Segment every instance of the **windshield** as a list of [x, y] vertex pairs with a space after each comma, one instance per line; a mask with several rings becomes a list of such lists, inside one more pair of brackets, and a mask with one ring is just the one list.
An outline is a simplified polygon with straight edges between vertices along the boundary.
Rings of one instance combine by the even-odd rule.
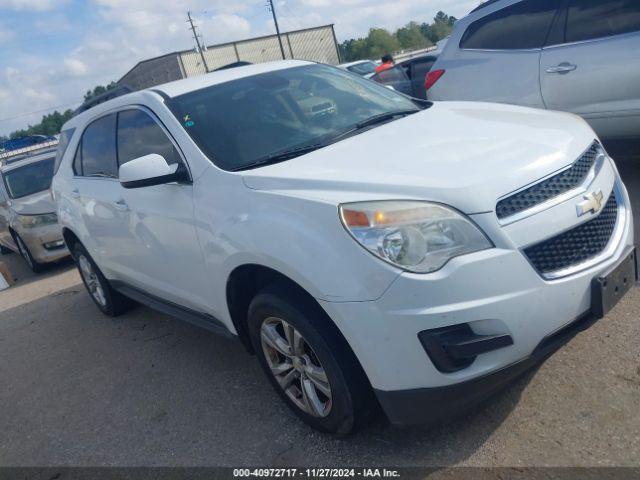
[[365, 62], [347, 67], [348, 70], [355, 73], [363, 76], [375, 73], [376, 65], [372, 62]]
[[410, 99], [393, 91], [334, 67], [319, 65], [310, 65], [271, 72], [239, 79], [179, 96], [171, 101], [172, 110], [185, 129], [206, 155], [219, 167], [228, 170], [237, 170], [258, 164], [260, 160], [289, 150], [304, 153], [307, 147], [327, 144], [344, 136], [346, 131], [371, 118], [391, 112], [420, 110]]
[[52, 156], [51, 158], [14, 169], [4, 173], [4, 180], [9, 195], [12, 199], [16, 199], [28, 196], [38, 192], [44, 191], [50, 188], [53, 175], [54, 159]]

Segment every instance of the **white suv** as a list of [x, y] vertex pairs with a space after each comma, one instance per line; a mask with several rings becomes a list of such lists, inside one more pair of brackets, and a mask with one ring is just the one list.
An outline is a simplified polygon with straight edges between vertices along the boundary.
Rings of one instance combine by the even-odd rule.
[[52, 183], [64, 236], [93, 300], [104, 313], [117, 316], [135, 300], [222, 334], [237, 336], [257, 357], [280, 396], [301, 418], [319, 430], [344, 434], [366, 420], [380, 405], [393, 424], [432, 421], [475, 403], [553, 351], [574, 332], [608, 311], [636, 280], [630, 200], [615, 167], [584, 120], [568, 114], [481, 103], [430, 103], [411, 99], [340, 69], [306, 62], [290, 61], [242, 67], [184, 80], [113, 99], [76, 116], [63, 129], [74, 132]]

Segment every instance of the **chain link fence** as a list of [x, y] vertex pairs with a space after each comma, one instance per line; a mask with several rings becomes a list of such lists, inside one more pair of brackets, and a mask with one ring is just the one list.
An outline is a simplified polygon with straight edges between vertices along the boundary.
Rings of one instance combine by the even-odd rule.
[[[283, 57], [277, 35], [267, 36], [208, 47], [203, 53], [191, 50], [174, 53], [141, 62], [125, 75], [118, 83], [136, 90], [146, 88], [170, 81], [204, 74], [210, 71], [238, 62], [262, 63], [272, 61], [282, 60]], [[327, 25], [307, 29], [282, 33], [281, 36], [285, 59], [295, 59], [312, 61], [334, 65], [340, 63], [339, 49], [336, 38], [333, 25]], [[203, 55], [207, 66], [203, 65]]]

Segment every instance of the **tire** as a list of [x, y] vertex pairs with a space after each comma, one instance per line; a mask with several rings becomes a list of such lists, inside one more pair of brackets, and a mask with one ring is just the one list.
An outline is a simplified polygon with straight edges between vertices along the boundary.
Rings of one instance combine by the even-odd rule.
[[[367, 422], [377, 411], [372, 389], [358, 361], [337, 328], [316, 303], [311, 299], [289, 287], [273, 285], [265, 288], [251, 302], [248, 313], [249, 334], [260, 363], [274, 388], [292, 410], [306, 423], [317, 430], [342, 436], [350, 433]], [[288, 345], [286, 338], [292, 338], [296, 348], [289, 348], [289, 358], [281, 353], [286, 347], [274, 340], [276, 333]], [[289, 337], [284, 334], [285, 328], [289, 330]]]
[[17, 233], [14, 233], [14, 239], [16, 244], [18, 248], [19, 253], [25, 261], [30, 269], [35, 273], [41, 273], [45, 268], [45, 264], [36, 261], [33, 257], [25, 242], [21, 238]]
[[83, 282], [90, 296], [98, 308], [106, 315], [112, 317], [118, 316], [129, 310], [133, 306], [134, 302], [115, 290], [104, 276], [87, 251], [80, 243], [76, 243], [73, 247], [73, 257]]

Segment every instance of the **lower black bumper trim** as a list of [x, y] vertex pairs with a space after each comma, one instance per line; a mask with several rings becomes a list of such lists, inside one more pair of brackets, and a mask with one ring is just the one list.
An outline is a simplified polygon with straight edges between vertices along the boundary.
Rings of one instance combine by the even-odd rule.
[[502, 369], [468, 381], [449, 386], [430, 388], [392, 391], [374, 390], [379, 402], [390, 422], [397, 425], [431, 424], [446, 420], [460, 414], [477, 405], [502, 389], [524, 373], [545, 360], [579, 332], [591, 326], [597, 319], [592, 314], [588, 313], [542, 340], [530, 356]]

